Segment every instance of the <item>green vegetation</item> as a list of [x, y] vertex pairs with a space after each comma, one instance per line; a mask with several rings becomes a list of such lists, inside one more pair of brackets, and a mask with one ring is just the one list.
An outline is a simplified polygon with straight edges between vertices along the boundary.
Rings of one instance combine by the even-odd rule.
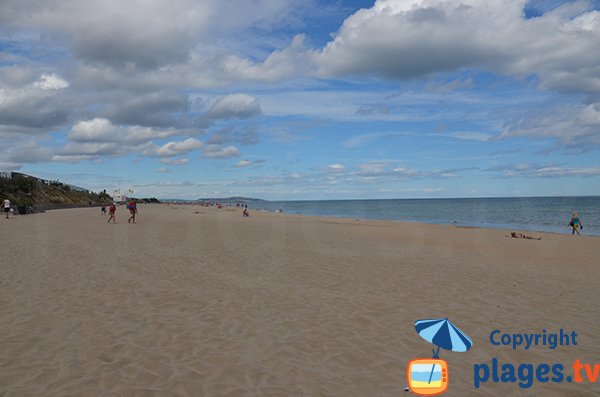
[[32, 206], [70, 206], [107, 204], [112, 201], [111, 196], [107, 194], [105, 190], [99, 193], [92, 192], [63, 183], [59, 181], [47, 181], [27, 175], [18, 173], [12, 173], [10, 178], [6, 177], [0, 177], [0, 199], [8, 198], [13, 205]]

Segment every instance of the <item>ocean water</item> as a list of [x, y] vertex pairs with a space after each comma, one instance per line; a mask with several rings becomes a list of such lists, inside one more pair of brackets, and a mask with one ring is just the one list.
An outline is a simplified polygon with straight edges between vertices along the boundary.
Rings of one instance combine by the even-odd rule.
[[404, 199], [382, 200], [334, 200], [312, 201], [270, 201], [251, 204], [251, 209], [273, 211], [280, 209], [287, 213], [316, 216], [337, 217], [358, 219], [391, 220], [492, 228], [520, 231], [539, 231], [567, 234], [572, 232], [568, 225], [572, 211], [577, 211], [584, 227], [581, 232], [585, 235], [600, 235], [600, 196], [588, 197], [542, 197], [520, 198], [471, 198], [449, 199]]

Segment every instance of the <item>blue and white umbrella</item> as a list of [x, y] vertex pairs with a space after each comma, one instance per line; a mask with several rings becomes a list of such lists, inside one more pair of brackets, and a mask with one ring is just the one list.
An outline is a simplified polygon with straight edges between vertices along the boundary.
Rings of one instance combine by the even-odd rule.
[[434, 358], [438, 358], [439, 349], [442, 348], [457, 352], [465, 352], [470, 349], [473, 343], [471, 339], [463, 332], [459, 329], [446, 318], [444, 319], [433, 319], [417, 320], [415, 323], [415, 328], [418, 334], [424, 339], [438, 347], [437, 352], [434, 352]]
[[[433, 350], [433, 358], [439, 358], [439, 349], [442, 348], [457, 352], [465, 352], [470, 349], [473, 343], [471, 339], [463, 332], [459, 329], [446, 318], [444, 319], [433, 319], [417, 320], [415, 323], [415, 328], [418, 334], [424, 339], [438, 347], [437, 351]], [[429, 384], [431, 381], [434, 370], [435, 365], [433, 365], [431, 373], [429, 377]]]

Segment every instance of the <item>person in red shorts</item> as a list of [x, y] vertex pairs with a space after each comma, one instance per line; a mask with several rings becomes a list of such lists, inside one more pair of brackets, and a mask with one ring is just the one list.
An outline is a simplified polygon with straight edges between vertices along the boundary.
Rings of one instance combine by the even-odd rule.
[[113, 202], [109, 208], [109, 214], [110, 216], [107, 222], [109, 224], [112, 219], [114, 224], [115, 222], [116, 224], [116, 217], [115, 219], [116, 209], [116, 204], [114, 203]]
[[128, 218], [128, 223], [132, 223], [131, 222], [135, 223], [135, 218], [137, 211], [137, 204], [135, 200], [131, 200], [128, 204], [128, 208], [130, 212], [131, 215], [129, 219]]

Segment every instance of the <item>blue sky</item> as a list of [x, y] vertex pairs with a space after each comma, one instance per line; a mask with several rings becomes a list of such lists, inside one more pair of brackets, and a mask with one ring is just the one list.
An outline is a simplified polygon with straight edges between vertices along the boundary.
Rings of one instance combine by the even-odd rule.
[[6, 0], [0, 8], [0, 171], [17, 171], [83, 186], [92, 190], [133, 189], [136, 195], [175, 198], [241, 195], [272, 199], [313, 199], [583, 195], [600, 195], [600, 10], [599, 1], [444, 0], [316, 1], [268, 0], [195, 1], [187, 0], [142, 2], [54, 0], [42, 1]]

